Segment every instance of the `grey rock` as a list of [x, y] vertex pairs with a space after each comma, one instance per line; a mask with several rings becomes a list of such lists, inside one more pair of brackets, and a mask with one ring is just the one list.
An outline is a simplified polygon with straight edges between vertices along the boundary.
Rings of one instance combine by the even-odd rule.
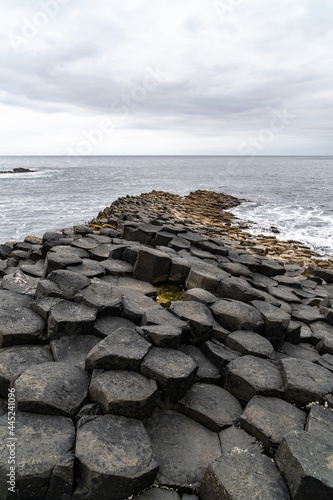
[[213, 314], [219, 324], [223, 327], [231, 331], [242, 330], [249, 330], [260, 334], [264, 329], [264, 319], [256, 308], [248, 304], [242, 302], [229, 299], [221, 299], [211, 306]]
[[29, 366], [15, 381], [14, 384], [19, 410], [37, 413], [41, 413], [66, 416], [71, 417], [75, 415], [86, 400], [89, 382], [89, 377], [82, 369], [72, 366], [66, 363], [47, 362], [42, 364]]
[[52, 248], [48, 253], [45, 261], [45, 265], [44, 276], [47, 276], [51, 271], [59, 269], [64, 269], [69, 266], [77, 266], [82, 264], [82, 259], [90, 256], [87, 251], [69, 246], [64, 246], [60, 245]]
[[251, 278], [253, 277], [253, 273], [249, 270], [247, 266], [240, 263], [229, 262], [227, 263], [223, 263], [220, 267], [227, 272], [233, 276], [238, 277], [242, 277]]
[[264, 358], [272, 358], [274, 353], [274, 349], [271, 343], [266, 339], [260, 335], [256, 333], [244, 330], [240, 330], [229, 334], [225, 340], [225, 344], [231, 349], [235, 351], [239, 352], [244, 355], [249, 354]]
[[255, 300], [263, 300], [263, 296], [261, 291], [254, 288], [250, 285], [248, 281], [243, 278], [232, 276], [234, 277], [226, 277], [221, 280], [217, 288], [217, 292], [220, 297], [232, 299], [237, 300], [243, 302], [249, 302]]
[[120, 315], [122, 307], [122, 294], [119, 288], [113, 286], [107, 283], [101, 282], [93, 282], [87, 287], [76, 294], [74, 300], [77, 302], [93, 308], [96, 308], [99, 314], [104, 315]]
[[51, 308], [48, 319], [48, 339], [51, 340], [67, 335], [89, 334], [92, 333], [93, 325], [96, 319], [97, 309], [86, 306], [86, 305], [63, 300]]
[[315, 343], [319, 342], [323, 338], [327, 335], [333, 335], [333, 326], [323, 322], [324, 321], [317, 321], [319, 322], [315, 322], [311, 323], [310, 327], [312, 332], [312, 337]]
[[221, 431], [224, 428], [230, 426], [236, 422], [242, 413], [242, 408], [237, 399], [224, 389], [215, 385], [202, 383], [195, 383], [187, 392], [180, 402], [184, 414], [211, 430], [217, 432]]
[[140, 293], [126, 291], [123, 295], [123, 310], [122, 315], [127, 319], [133, 322], [139, 326], [142, 321], [142, 319], [145, 312], [150, 309], [163, 309], [160, 305], [150, 297], [147, 296]]
[[191, 244], [188, 240], [175, 236], [168, 244], [169, 247], [177, 251], [184, 249], [189, 249], [191, 246]]
[[105, 371], [97, 374], [93, 373], [93, 377], [89, 389], [89, 396], [92, 401], [99, 403], [102, 409], [103, 413], [108, 413], [141, 419], [148, 417], [153, 408], [159, 393], [156, 382], [136, 372], [118, 371]]
[[240, 423], [243, 429], [255, 437], [268, 448], [275, 447], [279, 445], [283, 437], [289, 432], [295, 430], [304, 430], [306, 418], [306, 414], [302, 411], [291, 404], [277, 398], [258, 396], [254, 396], [247, 405], [243, 413], [240, 417]]
[[73, 298], [76, 293], [81, 290], [87, 287], [92, 282], [85, 276], [81, 275], [78, 273], [66, 270], [58, 270], [50, 273], [48, 279], [53, 283], [57, 284], [61, 290], [68, 299]]
[[40, 297], [35, 300], [35, 301], [31, 303], [30, 308], [34, 311], [46, 321], [47, 321], [49, 313], [52, 308], [53, 307], [61, 301], [62, 299], [58, 297]]
[[0, 306], [0, 346], [2, 347], [20, 344], [36, 344], [44, 342], [44, 332], [45, 322], [38, 314], [26, 307], [18, 305], [19, 302], [11, 308]]
[[169, 255], [165, 253], [154, 249], [148, 248], [146, 249], [140, 249], [138, 255], [134, 268], [133, 273], [133, 277], [137, 279], [150, 282], [151, 284], [155, 284], [166, 280], [168, 276], [171, 266], [171, 260]]
[[245, 500], [257, 498], [261, 500], [289, 500], [289, 496], [288, 491], [277, 469], [270, 459], [255, 448], [247, 449], [242, 449], [235, 447], [230, 451], [222, 455], [208, 466], [199, 491], [202, 500], [221, 500], [230, 499]]
[[319, 353], [322, 354], [333, 354], [333, 335], [329, 335], [331, 336], [325, 336], [319, 343], [316, 347]]
[[127, 262], [120, 260], [112, 259], [108, 259], [100, 262], [99, 264], [105, 269], [106, 273], [115, 276], [121, 276], [125, 277], [127, 276], [131, 276], [133, 272], [133, 265]]
[[133, 330], [126, 328], [120, 328], [98, 343], [88, 354], [86, 360], [86, 369], [90, 372], [94, 369], [119, 370], [129, 370], [138, 371], [142, 361], [151, 348], [151, 345]]
[[112, 251], [117, 249], [117, 245], [115, 245], [110, 243], [106, 243], [104, 244], [100, 244], [96, 247], [90, 249], [90, 254], [92, 259], [99, 261], [102, 261], [109, 258], [110, 254]]
[[100, 244], [95, 240], [93, 240], [88, 237], [82, 237], [84, 238], [75, 239], [72, 244], [72, 246], [82, 249], [86, 250], [90, 250], [98, 246]]
[[89, 278], [97, 278], [102, 277], [105, 273], [105, 268], [98, 263], [98, 262], [88, 259], [82, 259], [82, 263], [78, 265], [72, 266], [68, 266], [67, 269], [71, 271], [79, 273]]
[[203, 353], [200, 349], [192, 345], [184, 345], [180, 347], [179, 346], [179, 350], [188, 356], [192, 358], [194, 362], [198, 365], [199, 369], [196, 375], [196, 380], [199, 382], [211, 384], [218, 384], [221, 380], [221, 376], [219, 370], [215, 367]]
[[[15, 435], [17, 439], [16, 454], [15, 495], [8, 490], [8, 479], [9, 467], [8, 463], [9, 449], [6, 445], [0, 448], [0, 483], [1, 499], [8, 500], [13, 498], [32, 499], [43, 499], [50, 500], [71, 498], [73, 485], [74, 456], [71, 450], [75, 444], [75, 430], [71, 419], [64, 417], [18, 412], [16, 418], [16, 424]], [[8, 436], [8, 416], [4, 415], [0, 420], [0, 438], [2, 443]]]
[[201, 345], [200, 348], [207, 357], [217, 368], [220, 371], [227, 366], [227, 364], [234, 360], [240, 358], [241, 354], [228, 348], [219, 342], [215, 340], [209, 341]]
[[301, 303], [301, 299], [297, 296], [295, 292], [292, 288], [285, 286], [280, 285], [276, 287], [268, 287], [267, 289], [268, 293], [279, 300], [292, 303], [293, 305], [296, 303]]
[[333, 447], [333, 411], [329, 408], [324, 407], [326, 406], [320, 406], [312, 405], [307, 420], [305, 430], [316, 436], [320, 439], [328, 443]]
[[7, 397], [8, 395], [8, 390], [11, 385], [20, 374], [31, 365], [33, 365], [53, 361], [52, 355], [48, 346], [41, 346], [19, 345], [0, 349], [0, 396]]
[[225, 388], [241, 401], [249, 401], [253, 396], [258, 395], [281, 397], [283, 394], [283, 382], [281, 374], [278, 367], [270, 361], [249, 355], [246, 355], [229, 363], [226, 369], [226, 375]]
[[302, 304], [298, 305], [293, 305], [292, 308], [292, 315], [293, 319], [298, 320], [307, 324], [309, 324], [318, 321], [322, 321], [324, 320], [324, 316], [318, 309], [318, 308]]
[[166, 325], [158, 325], [142, 326], [137, 328], [137, 332], [144, 338], [153, 345], [157, 347], [162, 347], [175, 348], [179, 347], [182, 343], [184, 337], [184, 333], [182, 329], [178, 327], [170, 325], [164, 324]]
[[294, 345], [285, 341], [281, 346], [280, 351], [294, 358], [305, 359], [312, 362], [317, 362], [320, 357], [318, 353], [315, 348], [306, 344]]
[[284, 266], [280, 263], [272, 259], [263, 259], [258, 267], [257, 272], [269, 277], [273, 277], [279, 275], [284, 275], [286, 271]]
[[127, 319], [115, 316], [106, 316], [98, 319], [96, 321], [93, 328], [93, 334], [101, 338], [104, 338], [113, 333], [117, 330], [122, 327], [127, 328], [134, 330], [136, 324]]
[[188, 322], [191, 330], [188, 334], [187, 338], [190, 343], [199, 344], [211, 338], [212, 331], [212, 327], [214, 320], [213, 316], [209, 308], [203, 304], [193, 301], [187, 301], [183, 302], [173, 302], [170, 307], [170, 311], [176, 315], [181, 320]]
[[333, 391], [333, 373], [318, 365], [306, 360], [290, 358], [280, 360], [281, 370], [285, 386], [285, 393], [284, 397], [287, 401], [300, 406], [306, 405], [314, 401], [320, 400], [323, 396]]
[[34, 296], [39, 280], [39, 278], [35, 278], [27, 275], [20, 270], [15, 270], [13, 274], [11, 274], [4, 276], [1, 285], [2, 289], [9, 290], [12, 292], [20, 294], [24, 294]]
[[187, 278], [185, 285], [186, 289], [198, 288], [202, 288], [211, 291], [215, 291], [217, 288], [221, 279], [226, 277], [229, 275], [223, 271], [218, 269], [213, 265], [203, 263], [192, 266]]
[[227, 337], [230, 333], [230, 332], [221, 326], [215, 321], [214, 321], [212, 329], [212, 338], [222, 343], [225, 343]]
[[[142, 500], [181, 500], [180, 496], [179, 495], [176, 491], [172, 491], [171, 489], [153, 488], [149, 490], [144, 492], [135, 498], [135, 499]], [[183, 495], [182, 499], [187, 499]]]
[[290, 321], [290, 314], [283, 310], [274, 306], [274, 305], [261, 301], [253, 301], [251, 304], [258, 310], [263, 318], [265, 325], [265, 336], [271, 343], [275, 349], [279, 348], [283, 342], [284, 339], [287, 332]]
[[71, 365], [79, 367], [83, 369], [85, 368], [85, 360], [87, 355], [91, 350], [91, 349], [101, 340], [93, 335], [71, 335], [73, 336], [59, 338], [50, 342], [51, 351], [55, 361], [67, 363]]
[[179, 283], [185, 283], [191, 268], [191, 262], [185, 258], [177, 256], [172, 256], [171, 259], [172, 262], [169, 274], [169, 281]]
[[181, 328], [187, 330], [187, 322], [181, 320], [173, 314], [166, 310], [162, 308], [151, 308], [144, 313], [142, 317], [141, 325], [167, 325]]
[[78, 465], [79, 475], [79, 483], [73, 498], [83, 499], [100, 500], [102, 491], [113, 492], [107, 497], [113, 500], [122, 500], [147, 488], [153, 484], [158, 468], [148, 436], [141, 422], [137, 420], [113, 415], [86, 417], [80, 420], [77, 433], [76, 449], [75, 453]]
[[333, 494], [332, 455], [332, 445], [305, 431], [292, 431], [284, 437], [275, 457], [275, 462], [288, 486], [292, 499], [303, 500], [330, 500]]
[[248, 449], [254, 447], [258, 448], [258, 443], [254, 437], [250, 435], [245, 431], [235, 426], [231, 426], [221, 431], [219, 434], [221, 445], [222, 454], [225, 454], [229, 452], [234, 448], [243, 449], [243, 450]]
[[216, 302], [218, 299], [216, 296], [206, 290], [199, 288], [193, 288], [191, 289], [186, 291], [185, 295], [184, 296], [184, 301], [195, 301], [203, 304], [207, 306], [209, 306]]
[[128, 289], [142, 293], [147, 296], [150, 297], [155, 298], [157, 294], [156, 289], [154, 286], [149, 283], [145, 281], [139, 280], [129, 277], [120, 277], [118, 280], [118, 285], [121, 290], [125, 290]]
[[171, 411], [164, 411], [158, 410], [145, 422], [145, 426], [149, 435], [159, 468], [157, 480], [161, 485], [178, 488], [182, 491], [187, 491], [199, 487], [203, 477], [207, 464], [212, 460], [219, 456], [221, 452], [218, 435], [200, 425], [184, 415]]
[[157, 381], [158, 386], [163, 392], [165, 399], [175, 401], [181, 398], [194, 382], [198, 367], [192, 358], [176, 350], [170, 349], [153, 347], [143, 361], [140, 368], [140, 372], [147, 377]]

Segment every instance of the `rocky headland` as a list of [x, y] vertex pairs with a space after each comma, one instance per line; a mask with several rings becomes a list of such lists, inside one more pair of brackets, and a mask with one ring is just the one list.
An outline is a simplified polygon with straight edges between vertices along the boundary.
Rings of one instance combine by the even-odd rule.
[[24, 173], [35, 172], [35, 170], [33, 170], [21, 167], [17, 167], [19, 168], [14, 168], [13, 170], [9, 170], [5, 171], [0, 170], [0, 174], [1, 174]]
[[[321, 260], [301, 245], [247, 235], [228, 211], [238, 200], [224, 195], [199, 191], [184, 198], [159, 192], [118, 199], [89, 224], [60, 232], [46, 232], [42, 239], [29, 236], [22, 242], [0, 245], [0, 432], [0, 500], [18, 499], [77, 500], [170, 500], [279, 499], [327, 500], [333, 497], [333, 262]], [[9, 470], [8, 457], [15, 455], [15, 471]], [[16, 408], [15, 425], [10, 425], [8, 415]], [[15, 493], [8, 489], [12, 479]]]

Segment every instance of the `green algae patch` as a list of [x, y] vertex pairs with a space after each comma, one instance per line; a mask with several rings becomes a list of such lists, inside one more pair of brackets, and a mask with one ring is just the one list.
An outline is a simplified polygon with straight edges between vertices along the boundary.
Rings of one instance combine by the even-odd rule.
[[185, 289], [184, 289], [183, 285], [175, 284], [171, 284], [166, 282], [166, 283], [159, 284], [156, 288], [157, 292], [157, 302], [165, 308], [168, 309], [173, 301], [182, 301], [184, 297], [185, 293]]

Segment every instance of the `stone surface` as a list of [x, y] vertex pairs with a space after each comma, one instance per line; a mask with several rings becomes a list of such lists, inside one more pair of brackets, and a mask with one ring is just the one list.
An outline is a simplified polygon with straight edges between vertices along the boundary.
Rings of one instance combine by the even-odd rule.
[[100, 260], [100, 265], [105, 269], [106, 273], [115, 276], [121, 276], [125, 277], [127, 276], [131, 276], [133, 272], [133, 268], [132, 264], [129, 263], [121, 260], [115, 259], [109, 259], [101, 261]]
[[163, 347], [176, 348], [181, 345], [184, 337], [184, 333], [181, 328], [170, 325], [164, 324], [166, 325], [158, 325], [142, 326], [137, 328], [137, 332], [144, 338], [153, 345], [157, 347]]
[[51, 308], [48, 320], [48, 331], [47, 333], [49, 341], [53, 339], [68, 335], [89, 334], [92, 332], [93, 326], [96, 319], [97, 309], [86, 306], [86, 305], [63, 300]]
[[253, 356], [247, 355], [230, 362], [226, 369], [225, 388], [241, 401], [249, 401], [254, 395], [260, 395], [278, 397], [283, 395], [283, 379], [278, 367], [270, 361]]
[[191, 345], [183, 345], [178, 349], [182, 352], [193, 359], [193, 361], [197, 364], [199, 368], [196, 376], [196, 380], [203, 383], [218, 384], [221, 380], [221, 376], [219, 370], [209, 360], [203, 353], [200, 349], [195, 346]]
[[218, 295], [223, 298], [228, 298], [236, 300], [243, 302], [249, 302], [255, 300], [262, 300], [262, 292], [254, 288], [250, 285], [248, 281], [243, 278], [237, 277], [231, 276], [233, 277], [226, 277], [221, 280], [217, 289]]
[[119, 370], [129, 370], [138, 371], [142, 361], [151, 348], [151, 345], [132, 329], [122, 327], [110, 334], [103, 340], [98, 343], [87, 355], [85, 367], [90, 372], [94, 369]]
[[90, 279], [85, 276], [79, 274], [72, 271], [64, 270], [58, 270], [50, 273], [49, 277], [48, 277], [50, 281], [57, 284], [60, 288], [63, 293], [68, 299], [73, 298], [76, 293], [80, 290], [84, 289], [91, 283]]
[[[145, 492], [144, 492], [137, 497], [134, 497], [138, 500], [181, 500], [181, 499], [178, 493], [169, 489], [159, 488], [153, 488], [149, 490]], [[186, 500], [186, 497], [183, 496], [182, 499]], [[190, 500], [190, 497], [187, 499]], [[193, 497], [196, 498], [198, 497]]]
[[153, 414], [145, 423], [159, 467], [157, 478], [158, 482], [162, 485], [179, 488], [182, 491], [187, 491], [199, 487], [208, 463], [220, 455], [221, 451], [219, 442], [218, 435], [207, 429], [185, 416], [170, 410], [157, 410]]
[[2, 288], [10, 291], [16, 293], [29, 295], [34, 296], [39, 280], [39, 278], [29, 276], [20, 270], [15, 270], [13, 274], [11, 274], [4, 276], [1, 285]]
[[271, 342], [275, 349], [278, 349], [281, 345], [287, 333], [291, 318], [289, 313], [273, 305], [263, 301], [254, 301], [250, 303], [260, 312], [260, 313], [264, 320], [265, 324], [265, 335], [267, 339]]
[[220, 300], [211, 306], [213, 314], [219, 324], [230, 331], [242, 330], [249, 330], [260, 334], [264, 329], [264, 323], [263, 318], [257, 309], [250, 305], [242, 302], [229, 299], [224, 300]]
[[256, 439], [245, 431], [236, 426], [232, 426], [223, 430], [219, 433], [219, 437], [221, 445], [222, 454], [225, 454], [229, 452], [234, 448], [243, 449], [248, 449], [254, 447], [252, 446], [258, 447], [258, 443]]
[[208, 291], [200, 288], [193, 288], [191, 289], [186, 291], [183, 301], [195, 301], [203, 304], [207, 306], [209, 306], [216, 302], [218, 299], [217, 297]]
[[126, 328], [135, 329], [135, 324], [127, 319], [115, 316], [106, 316], [97, 319], [94, 325], [93, 329], [93, 333], [100, 338], [104, 338], [113, 333], [119, 328]]
[[228, 274], [212, 265], [206, 264], [204, 262], [194, 265], [190, 270], [185, 285], [186, 289], [199, 288], [205, 289], [209, 291], [215, 291], [217, 288], [221, 279], [222, 278], [228, 276]]
[[141, 419], [146, 418], [152, 410], [159, 393], [156, 382], [147, 378], [137, 372], [115, 371], [104, 371], [101, 373], [93, 373], [93, 377], [89, 389], [89, 396], [92, 401], [99, 403], [102, 409], [103, 413], [108, 413]]
[[98, 263], [98, 262], [88, 259], [82, 259], [82, 263], [78, 265], [72, 266], [68, 266], [67, 269], [71, 271], [79, 273], [89, 278], [97, 278], [102, 277], [105, 273], [105, 268]]
[[171, 261], [170, 257], [167, 253], [157, 250], [149, 248], [140, 249], [138, 255], [134, 268], [133, 273], [133, 278], [140, 280], [147, 281], [152, 284], [154, 284], [165, 281], [168, 277], [171, 265]]
[[306, 405], [314, 401], [318, 401], [325, 395], [333, 391], [333, 373], [318, 365], [308, 361], [294, 358], [287, 358], [280, 361], [283, 378], [285, 386], [285, 393], [284, 397], [287, 401], [300, 406]]
[[81, 369], [66, 363], [47, 362], [42, 364], [30, 366], [16, 379], [14, 384], [19, 410], [37, 413], [68, 416], [72, 417], [77, 413], [85, 401], [87, 396], [89, 382], [89, 378], [85, 371]]
[[264, 358], [271, 358], [274, 353], [274, 349], [272, 345], [268, 340], [261, 336], [253, 332], [241, 330], [229, 334], [225, 340], [225, 344], [230, 348], [244, 355], [248, 354], [253, 355]]
[[79, 471], [78, 486], [75, 492], [74, 498], [82, 499], [101, 500], [101, 492], [109, 492], [103, 497], [113, 500], [122, 500], [147, 488], [153, 484], [158, 468], [148, 435], [140, 421], [119, 416], [107, 415], [103, 416], [91, 417], [81, 419], [78, 428], [75, 454]]
[[332, 453], [332, 445], [305, 431], [292, 431], [284, 437], [275, 457], [275, 461], [282, 475], [288, 486], [292, 499], [299, 500], [330, 500], [333, 495]]
[[319, 406], [313, 405], [310, 410], [307, 420], [305, 429], [322, 440], [331, 444], [333, 448], [333, 413], [332, 409], [323, 406]]
[[306, 414], [302, 411], [291, 404], [277, 398], [258, 396], [254, 396], [247, 405], [244, 411], [240, 417], [240, 423], [243, 429], [255, 437], [268, 448], [275, 447], [279, 445], [283, 437], [289, 432], [295, 430], [304, 430], [306, 418]]
[[155, 287], [149, 283], [145, 281], [139, 280], [129, 277], [120, 277], [118, 280], [118, 287], [123, 290], [124, 289], [130, 289], [131, 291], [135, 291], [140, 292], [149, 297], [156, 297], [157, 293]]
[[71, 365], [79, 367], [83, 369], [85, 368], [85, 360], [87, 355], [91, 350], [100, 340], [100, 339], [93, 335], [74, 335], [72, 336], [59, 338], [50, 342], [51, 351], [54, 359], [54, 361], [67, 363]]
[[12, 306], [0, 305], [0, 346], [2, 347], [20, 344], [35, 344], [42, 343], [44, 339], [44, 335], [45, 321], [37, 314], [35, 312], [24, 306], [20, 306], [17, 304]]
[[212, 431], [219, 432], [224, 428], [230, 426], [236, 422], [242, 413], [242, 408], [237, 399], [224, 389], [213, 384], [196, 383], [191, 387], [180, 401], [182, 408], [182, 412], [186, 415]]
[[159, 388], [163, 391], [164, 397], [172, 401], [176, 401], [181, 398], [193, 383], [198, 369], [198, 367], [192, 358], [178, 351], [170, 349], [153, 347], [149, 352], [141, 364], [140, 372], [147, 377], [156, 380]]
[[241, 354], [228, 348], [219, 342], [215, 340], [209, 341], [201, 345], [200, 348], [207, 357], [217, 368], [220, 371], [228, 365], [232, 361], [239, 358]]
[[248, 449], [243, 449], [235, 447], [230, 451], [222, 455], [217, 459], [209, 464], [199, 490], [200, 496], [202, 500], [225, 500], [229, 499], [246, 500], [250, 499], [271, 500], [289, 500], [289, 496], [288, 491], [281, 477], [274, 464], [268, 457], [262, 454], [259, 450], [254, 448]]
[[319, 321], [323, 321], [324, 319], [324, 315], [320, 312], [318, 308], [302, 304], [298, 305], [296, 305], [292, 307], [292, 317], [296, 320], [302, 321], [303, 322], [307, 324], [311, 324], [313, 322]]
[[214, 320], [213, 316], [208, 307], [204, 304], [193, 301], [187, 301], [185, 302], [173, 302], [170, 307], [170, 311], [176, 315], [180, 319], [189, 323], [190, 331], [187, 335], [187, 342], [195, 344], [199, 344], [211, 338], [212, 327]]
[[122, 307], [122, 295], [119, 289], [107, 283], [101, 282], [94, 282], [87, 287], [76, 294], [74, 298], [76, 302], [84, 304], [89, 307], [96, 308], [99, 314], [106, 315], [120, 315]]
[[[8, 491], [9, 455], [9, 448], [4, 445], [0, 447], [0, 488], [1, 500], [9, 500], [13, 498], [32, 499], [62, 499], [71, 498], [73, 486], [74, 458], [72, 450], [75, 444], [75, 430], [71, 419], [59, 416], [41, 415], [22, 412], [18, 412], [16, 418], [16, 425], [15, 434], [17, 442], [13, 449], [15, 453], [16, 462], [15, 487], [17, 495]], [[7, 414], [0, 418], [0, 439], [2, 444], [8, 436], [8, 418]]]

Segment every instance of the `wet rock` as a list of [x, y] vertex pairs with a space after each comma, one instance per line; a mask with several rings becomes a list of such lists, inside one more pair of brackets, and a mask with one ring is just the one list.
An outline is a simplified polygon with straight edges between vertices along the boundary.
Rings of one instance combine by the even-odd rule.
[[[30, 499], [35, 498], [58, 499], [71, 497], [73, 485], [74, 456], [71, 451], [75, 443], [75, 430], [71, 419], [64, 417], [18, 412], [16, 418], [16, 424], [15, 435], [18, 441], [16, 459], [15, 489], [17, 496], [8, 490], [8, 480], [9, 467], [8, 462], [9, 448], [2, 446], [0, 450], [0, 488], [2, 500], [9, 500], [14, 497]], [[8, 436], [8, 416], [4, 415], [0, 420], [0, 438], [3, 443]]]
[[120, 315], [122, 307], [122, 295], [120, 289], [107, 283], [101, 282], [93, 282], [87, 287], [76, 294], [74, 300], [77, 302], [93, 308], [96, 308], [99, 314], [104, 315]]
[[89, 382], [89, 377], [83, 370], [65, 363], [48, 362], [42, 364], [29, 366], [16, 380], [14, 384], [19, 410], [28, 412], [67, 416], [71, 417], [75, 415], [86, 400]]
[[198, 369], [198, 367], [192, 358], [178, 351], [171, 349], [153, 347], [146, 356], [141, 365], [140, 372], [147, 377], [157, 381], [158, 386], [163, 392], [164, 397], [172, 401], [176, 401], [183, 396], [193, 383]]
[[114, 500], [122, 500], [147, 488], [153, 484], [158, 468], [148, 436], [141, 422], [137, 420], [113, 415], [90, 417], [83, 418], [79, 423], [75, 453], [78, 464], [79, 473], [78, 484], [74, 497], [80, 499], [100, 500], [101, 491], [113, 492], [108, 496]]
[[181, 328], [170, 325], [164, 324], [166, 325], [156, 325], [144, 326], [137, 328], [137, 332], [144, 338], [153, 345], [157, 347], [163, 347], [176, 348], [180, 346], [182, 342], [184, 337], [184, 333]]
[[180, 319], [186, 322], [188, 322], [191, 330], [187, 335], [187, 339], [189, 343], [199, 344], [211, 338], [212, 330], [214, 319], [211, 312], [208, 307], [203, 304], [193, 301], [187, 301], [183, 302], [173, 302], [170, 307], [170, 311], [176, 315]]
[[216, 302], [218, 299], [216, 296], [206, 290], [204, 290], [200, 288], [192, 288], [194, 289], [187, 290], [184, 296], [184, 301], [195, 301], [203, 304], [207, 306], [209, 306]]
[[119, 328], [97, 344], [88, 354], [86, 360], [86, 368], [90, 373], [94, 369], [117, 370], [127, 370], [138, 371], [142, 361], [151, 348], [151, 345], [133, 330], [126, 328]]
[[243, 413], [240, 417], [240, 423], [243, 429], [255, 437], [268, 448], [274, 447], [280, 444], [283, 437], [289, 432], [293, 430], [303, 430], [305, 425], [306, 417], [305, 413], [291, 404], [277, 398], [258, 396], [254, 396], [247, 405]]
[[263, 301], [254, 301], [250, 303], [260, 312], [265, 324], [265, 336], [271, 343], [275, 349], [279, 348], [283, 342], [284, 339], [287, 332], [290, 321], [290, 316], [287, 312], [268, 303]]
[[229, 299], [221, 299], [211, 306], [213, 314], [219, 324], [230, 331], [242, 330], [249, 330], [260, 334], [264, 329], [264, 319], [256, 308], [248, 304], [242, 302]]
[[20, 374], [24, 372], [25, 369], [32, 365], [53, 361], [52, 355], [48, 346], [41, 346], [19, 345], [0, 349], [0, 396], [7, 397], [8, 395], [8, 390], [10, 386]]
[[285, 386], [285, 392], [284, 399], [299, 406], [303, 406], [308, 404], [311, 402], [319, 400], [325, 395], [333, 391], [333, 373], [318, 365], [308, 361], [294, 358], [280, 359], [281, 370]]
[[71, 365], [79, 367], [83, 369], [85, 368], [85, 360], [87, 355], [91, 350], [91, 349], [101, 340], [93, 335], [74, 335], [72, 336], [59, 338], [50, 342], [51, 351], [54, 359], [54, 361], [67, 363]]
[[39, 280], [38, 278], [34, 278], [25, 274], [25, 273], [20, 270], [15, 270], [13, 274], [11, 274], [4, 276], [1, 285], [2, 288], [10, 291], [16, 293], [29, 295], [34, 296]]
[[184, 414], [211, 430], [217, 432], [221, 431], [224, 428], [230, 426], [236, 422], [242, 413], [242, 408], [237, 399], [224, 389], [215, 385], [202, 383], [195, 383], [187, 392], [180, 402]]
[[118, 329], [123, 327], [128, 328], [134, 330], [135, 328], [135, 324], [129, 320], [120, 317], [114, 316], [107, 316], [97, 319], [94, 325], [93, 330], [93, 334], [101, 338], [107, 337], [109, 335], [114, 333]]
[[97, 309], [86, 306], [86, 305], [63, 300], [50, 309], [48, 321], [48, 330], [47, 334], [49, 341], [59, 337], [69, 335], [88, 334], [92, 333], [93, 326], [96, 319]]
[[289, 500], [289, 496], [288, 491], [279, 473], [274, 464], [269, 458], [261, 453], [257, 448], [243, 449], [235, 447], [230, 451], [222, 455], [217, 459], [209, 464], [199, 490], [200, 496], [202, 500], [223, 500], [227, 498], [233, 498], [239, 500], [247, 500], [250, 498], [259, 498], [262, 500]]
[[211, 384], [218, 384], [221, 380], [221, 376], [219, 370], [215, 367], [203, 353], [200, 349], [192, 345], [183, 345], [178, 349], [182, 352], [193, 359], [193, 361], [197, 364], [199, 368], [195, 378], [199, 382]]
[[167, 280], [171, 265], [171, 260], [169, 255], [165, 253], [158, 250], [148, 248], [146, 249], [140, 249], [138, 255], [137, 260], [134, 267], [133, 273], [133, 277], [140, 280], [147, 281], [152, 284], [155, 284]]
[[292, 431], [284, 437], [275, 457], [275, 462], [288, 486], [292, 499], [312, 500], [315, 499], [329, 500], [333, 494], [332, 457], [332, 445], [305, 431]]
[[235, 351], [239, 352], [244, 355], [248, 354], [264, 358], [272, 358], [274, 353], [274, 349], [272, 345], [268, 340], [261, 336], [253, 332], [241, 330], [229, 334], [226, 339], [225, 344], [231, 349]]
[[101, 373], [94, 374], [89, 389], [89, 396], [92, 401], [99, 403], [102, 409], [103, 413], [108, 413], [141, 419], [147, 418], [153, 408], [159, 393], [156, 382], [136, 372], [118, 371], [105, 371]]
[[184, 415], [171, 411], [166, 411], [158, 410], [145, 422], [145, 426], [149, 435], [159, 468], [157, 480], [161, 485], [178, 488], [182, 491], [188, 491], [198, 487], [202, 480], [207, 464], [221, 453], [218, 435], [200, 425]]
[[226, 369], [225, 380], [225, 388], [241, 401], [249, 401], [253, 396], [258, 395], [277, 397], [283, 396], [283, 380], [278, 367], [270, 361], [249, 355], [246, 355], [229, 363]]

